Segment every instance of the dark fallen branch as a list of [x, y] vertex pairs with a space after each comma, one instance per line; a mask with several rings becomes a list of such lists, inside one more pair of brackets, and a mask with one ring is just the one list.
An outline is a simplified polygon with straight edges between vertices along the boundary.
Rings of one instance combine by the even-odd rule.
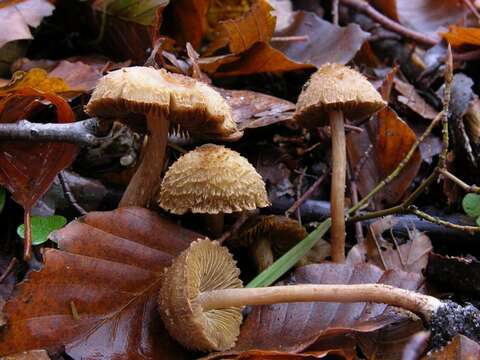
[[0, 124], [0, 140], [5, 140], [16, 141], [21, 140], [37, 142], [45, 142], [50, 141], [74, 143], [74, 144], [91, 146], [98, 145], [103, 139], [96, 136], [99, 129], [99, 124], [97, 118], [92, 118], [72, 123], [63, 124], [51, 123], [41, 124], [43, 123], [33, 123], [26, 120], [21, 120], [16, 123]]
[[[412, 214], [394, 215], [399, 221], [392, 229], [395, 234], [404, 236], [408, 236], [408, 228], [414, 227], [418, 230], [426, 233], [433, 240], [480, 241], [480, 234], [473, 234], [460, 230], [450, 228], [424, 220]], [[306, 222], [318, 221], [322, 221], [330, 216], [330, 203], [326, 201], [308, 200], [302, 204], [300, 208], [302, 220]], [[466, 215], [460, 214], [446, 214], [428, 209], [429, 213], [446, 221], [467, 226], [475, 225], [472, 219]], [[273, 201], [270, 211], [276, 214], [283, 214], [295, 201], [284, 197]], [[361, 224], [365, 227], [378, 219], [363, 220]], [[352, 221], [346, 223], [352, 225]]]

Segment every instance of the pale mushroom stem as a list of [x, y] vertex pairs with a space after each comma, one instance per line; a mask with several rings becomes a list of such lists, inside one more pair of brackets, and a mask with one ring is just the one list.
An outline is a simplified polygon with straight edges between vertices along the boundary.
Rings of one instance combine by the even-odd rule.
[[345, 194], [346, 172], [346, 147], [344, 123], [344, 117], [342, 111], [329, 111], [329, 117], [332, 139], [332, 167], [331, 198], [331, 215], [332, 219], [331, 238], [331, 254], [333, 262], [343, 262], [345, 259], [345, 225], [344, 206]]
[[143, 158], [137, 170], [126, 189], [120, 202], [119, 207], [133, 206], [148, 207], [154, 193], [161, 181], [161, 173], [163, 169], [167, 143], [168, 141], [169, 121], [167, 113], [158, 113], [158, 111], [148, 113], [146, 117], [149, 133], [147, 143], [143, 151]]
[[224, 215], [223, 213], [219, 213], [217, 214], [203, 214], [203, 218], [204, 224], [206, 228], [206, 231], [211, 238], [217, 238], [221, 236], [223, 231], [224, 225]]
[[340, 303], [369, 302], [382, 303], [399, 307], [410, 311], [422, 317], [425, 321], [429, 322], [432, 316], [441, 306], [442, 302], [434, 297], [383, 284], [327, 285], [315, 285], [310, 284], [304, 285], [277, 286], [260, 288], [236, 288], [216, 290], [200, 293], [197, 300], [204, 311], [249, 305], [260, 305], [280, 303], [305, 302], [333, 302]]

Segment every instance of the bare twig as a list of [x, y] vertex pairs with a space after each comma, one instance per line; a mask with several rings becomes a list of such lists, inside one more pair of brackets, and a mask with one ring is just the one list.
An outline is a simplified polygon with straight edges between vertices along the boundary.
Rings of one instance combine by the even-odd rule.
[[480, 226], [472, 226], [455, 224], [444, 220], [417, 209], [417, 208], [411, 205], [408, 209], [408, 213], [409, 212], [423, 219], [433, 223], [454, 229], [468, 232], [472, 233], [476, 233], [480, 232]]
[[226, 231], [218, 238], [215, 240], [221, 244], [230, 238], [233, 234], [237, 232], [246, 221], [253, 216], [257, 215], [259, 211], [244, 211], [238, 218], [228, 231]]
[[299, 209], [302, 204], [307, 200], [308, 200], [315, 190], [319, 187], [326, 177], [326, 174], [322, 174], [310, 187], [310, 188], [305, 191], [293, 204], [286, 212], [285, 210], [285, 216], [289, 217], [292, 213]]
[[480, 188], [476, 185], [470, 185], [466, 183], [451, 173], [446, 169], [440, 169], [439, 172], [447, 178], [452, 181], [463, 189], [464, 191], [474, 193], [480, 194]]
[[474, 5], [472, 4], [471, 0], [462, 0], [463, 2], [470, 11], [475, 17], [480, 24], [480, 15], [478, 11]]
[[46, 142], [50, 141], [74, 143], [80, 145], [98, 145], [102, 139], [95, 136], [99, 128], [99, 124], [97, 118], [91, 118], [85, 120], [73, 123], [64, 123], [60, 124], [56, 123], [33, 123], [26, 120], [21, 120], [15, 123], [4, 124], [0, 124], [0, 140], [9, 140], [13, 141], [20, 140], [25, 140], [37, 142]]
[[273, 37], [269, 40], [272, 42], [288, 42], [303, 41], [307, 41], [310, 39], [308, 35], [299, 35], [295, 36], [285, 36]]
[[13, 270], [18, 261], [14, 256], [10, 261], [7, 267], [0, 277], [0, 284], [4, 281]]
[[392, 20], [378, 11], [365, 1], [361, 0], [339, 0], [343, 5], [351, 7], [363, 13], [369, 17], [373, 20], [381, 24], [385, 28], [398, 34], [415, 41], [420, 44], [428, 46], [433, 46], [437, 44], [439, 40], [437, 40], [417, 31], [407, 28], [400, 24]]
[[82, 215], [86, 215], [88, 213], [87, 212], [83, 207], [79, 205], [74, 196], [69, 185], [68, 181], [66, 181], [63, 171], [61, 171], [58, 175], [59, 180], [62, 187], [62, 189], [66, 198], [71, 205]]
[[339, 24], [339, 0], [332, 0], [332, 16], [334, 26]]

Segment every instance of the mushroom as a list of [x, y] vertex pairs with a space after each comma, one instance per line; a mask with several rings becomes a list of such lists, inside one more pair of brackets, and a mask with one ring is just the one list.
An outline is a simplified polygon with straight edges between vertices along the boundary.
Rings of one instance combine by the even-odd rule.
[[242, 283], [238, 276], [240, 272], [231, 254], [217, 242], [204, 239], [192, 243], [165, 271], [158, 299], [159, 311], [167, 329], [173, 337], [187, 348], [203, 351], [225, 351], [234, 345], [239, 334], [242, 320], [242, 308], [246, 305], [258, 305], [278, 303], [319, 301], [326, 302], [370, 302], [383, 303], [404, 308], [422, 317], [431, 327], [433, 338], [440, 343], [459, 332], [475, 339], [480, 339], [480, 312], [471, 305], [463, 307], [450, 301], [443, 302], [434, 297], [383, 284], [327, 285], [310, 284], [266, 287], [262, 288], [242, 288]]
[[345, 232], [344, 201], [346, 169], [346, 153], [344, 123], [344, 116], [351, 120], [364, 119], [387, 105], [380, 95], [364, 76], [354, 70], [339, 64], [325, 64], [314, 73], [302, 91], [298, 99], [294, 119], [304, 127], [313, 128], [326, 125], [328, 120], [330, 125], [332, 137], [332, 179], [331, 192], [332, 226], [331, 230], [332, 260], [336, 262], [343, 262], [345, 258]]
[[238, 138], [241, 134], [232, 118], [231, 108], [220, 94], [207, 85], [186, 76], [170, 73], [163, 69], [158, 70], [150, 67], [137, 66], [117, 70], [109, 73], [99, 81], [85, 109], [87, 114], [101, 118], [118, 119], [138, 131], [144, 132], [148, 129], [148, 141], [144, 149], [142, 161], [124, 193], [119, 206], [148, 206], [150, 200], [159, 183], [164, 161], [169, 129], [171, 125], [179, 125], [194, 136], [201, 138], [227, 140]]
[[188, 212], [204, 214], [208, 232], [212, 236], [219, 236], [223, 229], [224, 217], [225, 213], [239, 212], [268, 206], [269, 202], [263, 180], [250, 163], [238, 153], [223, 146], [211, 144], [205, 144], [181, 156], [167, 171], [162, 182], [158, 204], [164, 209], [176, 214], [184, 214]]
[[[230, 240], [231, 246], [246, 247], [250, 247], [258, 270], [262, 271], [269, 267], [274, 261], [290, 249], [300, 241], [304, 239], [308, 234], [304, 227], [297, 221], [288, 218], [284, 216], [272, 215], [261, 215], [247, 222], [239, 231], [237, 235]], [[305, 265], [322, 260], [318, 258], [317, 254], [324, 254], [331, 251], [328, 242], [319, 242], [308, 254], [297, 263], [297, 266]]]

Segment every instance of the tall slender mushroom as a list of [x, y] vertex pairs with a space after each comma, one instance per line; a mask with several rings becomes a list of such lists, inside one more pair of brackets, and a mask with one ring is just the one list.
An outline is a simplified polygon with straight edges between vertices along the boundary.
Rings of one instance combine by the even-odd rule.
[[206, 139], [228, 139], [232, 137], [238, 137], [239, 133], [235, 123], [232, 118], [231, 108], [220, 94], [209, 86], [193, 79], [182, 75], [169, 73], [163, 69], [159, 70], [148, 67], [129, 67], [111, 72], [102, 78], [97, 85], [85, 110], [89, 115], [110, 119], [118, 119], [130, 126], [135, 130], [145, 132], [145, 127], [149, 134], [147, 143], [144, 149], [142, 161], [130, 182], [120, 202], [120, 206], [148, 206], [156, 187], [160, 182], [160, 178], [163, 167], [169, 129], [171, 124], [179, 125], [194, 136]]
[[332, 225], [331, 232], [332, 254], [332, 260], [336, 262], [343, 262], [345, 258], [345, 230], [344, 207], [346, 168], [346, 153], [344, 123], [344, 116], [351, 120], [366, 118], [384, 107], [386, 103], [372, 85], [358, 72], [340, 64], [324, 64], [311, 77], [298, 99], [294, 119], [304, 127], [313, 128], [326, 125], [329, 120], [332, 137], [332, 178], [331, 193]]
[[158, 202], [161, 207], [175, 214], [184, 214], [188, 212], [204, 214], [209, 234], [214, 237], [221, 234], [223, 227], [223, 214], [255, 209], [259, 207], [267, 207], [269, 203], [264, 182], [253, 166], [247, 160], [238, 153], [223, 146], [211, 144], [205, 144], [183, 155], [167, 170], [161, 185], [161, 189]]
[[227, 249], [205, 238], [192, 243], [189, 248], [179, 255], [165, 272], [161, 289], [158, 297], [159, 311], [167, 329], [172, 336], [187, 348], [204, 351], [222, 351], [231, 348], [236, 342], [242, 320], [242, 307], [246, 305], [257, 305], [277, 303], [322, 301], [323, 302], [372, 302], [383, 303], [404, 308], [422, 317], [430, 326], [434, 338], [440, 343], [459, 332], [475, 339], [480, 339], [480, 312], [472, 306], [463, 307], [452, 302], [443, 302], [434, 297], [382, 284], [330, 285], [317, 285], [311, 284], [267, 287], [263, 288], [242, 288], [242, 283], [239, 277], [240, 272], [233, 258]]

